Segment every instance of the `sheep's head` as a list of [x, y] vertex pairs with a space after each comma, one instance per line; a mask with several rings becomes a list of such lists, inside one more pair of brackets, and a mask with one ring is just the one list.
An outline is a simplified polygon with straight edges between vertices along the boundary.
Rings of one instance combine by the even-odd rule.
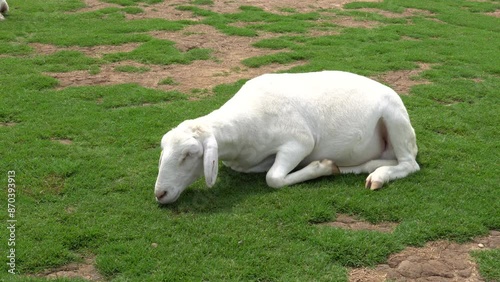
[[218, 150], [217, 143], [213, 135], [202, 134], [203, 131], [181, 124], [180, 126], [170, 131], [164, 135], [161, 142], [162, 150], [159, 162], [159, 172], [155, 186], [155, 195], [158, 202], [162, 204], [172, 203], [178, 199], [181, 194], [187, 187], [204, 174], [207, 186], [213, 186], [217, 177], [218, 165]]

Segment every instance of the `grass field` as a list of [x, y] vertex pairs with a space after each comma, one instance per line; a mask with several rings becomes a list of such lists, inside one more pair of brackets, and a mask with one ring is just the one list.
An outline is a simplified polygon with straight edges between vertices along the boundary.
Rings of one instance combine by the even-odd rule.
[[[388, 0], [381, 2], [353, 2], [337, 8], [298, 8], [291, 5], [268, 9], [244, 5], [234, 11], [223, 12], [213, 9], [217, 1], [180, 1], [168, 8], [191, 17], [187, 19], [174, 19], [139, 17], [148, 11], [157, 12], [162, 0], [102, 0], [103, 7], [87, 11], [81, 0], [8, 0], [12, 10], [0, 24], [0, 182], [2, 186], [0, 248], [5, 263], [12, 251], [8, 239], [15, 235], [15, 276], [8, 273], [10, 265], [2, 263], [0, 281], [44, 280], [36, 275], [61, 266], [91, 258], [103, 280], [119, 281], [347, 281], [349, 268], [375, 266], [406, 247], [443, 239], [463, 243], [500, 228], [500, 191], [499, 187], [500, 131], [500, 36], [499, 1], [444, 0], [440, 1]], [[289, 71], [300, 72], [332, 69], [349, 71], [372, 77], [382, 77], [387, 73], [429, 66], [411, 79], [417, 83], [402, 96], [417, 134], [421, 171], [406, 178], [392, 182], [380, 191], [372, 192], [362, 188], [367, 175], [344, 175], [334, 178], [325, 178], [278, 190], [267, 188], [263, 174], [241, 174], [221, 167], [217, 184], [211, 189], [205, 189], [203, 180], [196, 181], [174, 205], [158, 206], [153, 193], [162, 134], [182, 121], [208, 113], [222, 105], [242, 86], [244, 79], [191, 91], [164, 90], [182, 83], [168, 74], [158, 81], [159, 87], [148, 87], [126, 80], [115, 83], [62, 87], [54, 73], [99, 75], [107, 65], [116, 64], [115, 72], [124, 75], [149, 75], [157, 67], [188, 67], [197, 63], [224, 64], [224, 58], [210, 48], [197, 47], [182, 49], [173, 41], [153, 36], [154, 32], [174, 33], [209, 25], [224, 36], [253, 40], [253, 47], [269, 52], [242, 60], [242, 67], [250, 72], [272, 66], [298, 63]], [[335, 220], [337, 213], [354, 215], [372, 223], [387, 221], [398, 223], [393, 233], [347, 230], [317, 224]], [[491, 249], [472, 253], [486, 281], [500, 281], [500, 249]], [[119, 46], [134, 43], [134, 49], [93, 56], [80, 50], [97, 46]], [[36, 44], [52, 45], [57, 51], [50, 53], [37, 53]], [[350, 19], [361, 26], [343, 26], [337, 19]], [[8, 218], [17, 220], [14, 232], [6, 228]], [[15, 194], [15, 208], [8, 205], [10, 194]], [[9, 178], [16, 189], [8, 192]], [[244, 71], [233, 68], [227, 73]]]

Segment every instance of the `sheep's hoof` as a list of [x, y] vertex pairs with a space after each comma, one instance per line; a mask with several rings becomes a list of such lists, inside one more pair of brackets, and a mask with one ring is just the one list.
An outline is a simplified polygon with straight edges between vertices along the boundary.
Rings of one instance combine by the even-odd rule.
[[383, 185], [383, 183], [378, 181], [373, 181], [375, 182], [372, 182], [370, 186], [370, 190], [376, 190], [380, 189]]
[[324, 167], [326, 170], [325, 175], [329, 175], [331, 174], [336, 175], [340, 175], [340, 170], [336, 164], [331, 160], [325, 159], [323, 159], [320, 163], [318, 160], [318, 166], [320, 167]]
[[366, 188], [370, 188], [371, 191], [379, 189], [383, 186], [383, 182], [379, 181], [372, 181], [372, 175], [369, 175], [367, 179], [366, 178], [365, 186]]
[[339, 167], [334, 163], [332, 163], [332, 169], [333, 175], [340, 175], [341, 173]]

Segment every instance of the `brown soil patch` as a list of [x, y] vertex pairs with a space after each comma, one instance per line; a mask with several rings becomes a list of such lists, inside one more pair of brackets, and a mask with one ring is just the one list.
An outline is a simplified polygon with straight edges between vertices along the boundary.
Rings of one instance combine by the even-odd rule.
[[0, 127], [12, 127], [18, 124], [14, 122], [1, 122], [0, 125]]
[[432, 16], [434, 15], [432, 12], [425, 10], [409, 8], [407, 9], [402, 13], [396, 13], [384, 10], [373, 8], [363, 8], [357, 10], [366, 12], [377, 13], [385, 17], [390, 18], [401, 18], [410, 17], [418, 15], [428, 16]]
[[[183, 5], [192, 5], [190, 0], [175, 0], [173, 1], [165, 1], [160, 3], [149, 5], [143, 5], [139, 6], [145, 11], [143, 13], [137, 14], [127, 14], [127, 18], [133, 20], [133, 19], [156, 18], [160, 18], [170, 20], [184, 20], [199, 21], [203, 19], [202, 17], [195, 16], [192, 12], [188, 11], [182, 11], [175, 8]], [[202, 8], [207, 7], [206, 5]]]
[[497, 17], [498, 19], [500, 16], [500, 9], [495, 10], [494, 12], [486, 13], [485, 14], [489, 16]]
[[86, 7], [81, 9], [79, 9], [76, 11], [74, 12], [89, 12], [98, 10], [111, 7], [116, 7], [120, 8], [124, 6], [122, 6], [117, 4], [102, 2], [98, 0], [81, 0], [85, 3]]
[[[243, 65], [241, 61], [248, 58], [285, 51], [286, 50], [272, 50], [252, 47], [252, 43], [272, 35], [264, 34], [259, 37], [248, 37], [228, 36], [223, 34], [211, 26], [205, 25], [189, 26], [178, 32], [149, 32], [155, 38], [170, 40], [176, 42], [176, 47], [183, 52], [195, 48], [207, 48], [213, 50], [214, 60], [195, 61], [188, 65], [179, 65], [175, 64], [166, 66], [154, 65], [146, 65], [132, 61], [126, 61], [101, 65], [101, 72], [97, 74], [91, 74], [87, 71], [77, 71], [61, 73], [45, 73], [60, 81], [59, 89], [71, 86], [100, 85], [108, 85], [124, 83], [137, 83], [145, 87], [156, 88], [169, 91], [174, 90], [189, 93], [194, 89], [210, 89], [218, 84], [231, 83], [241, 79], [248, 79], [266, 73], [289, 69], [292, 67], [304, 64], [304, 62], [297, 62], [285, 65], [273, 64], [258, 68], [249, 68]], [[101, 46], [85, 48], [79, 47], [72, 47], [67, 49], [82, 51], [95, 57], [100, 57], [104, 54], [126, 49], [136, 48], [131, 44], [117, 46]], [[141, 73], [116, 72], [115, 67], [129, 65], [137, 67], [149, 67], [149, 71]], [[41, 51], [50, 52], [57, 48], [37, 43], [34, 47]], [[158, 83], [167, 78], [172, 78], [176, 85], [162, 85]]]
[[72, 140], [68, 139], [62, 139], [56, 138], [52, 138], [51, 141], [59, 143], [65, 145], [70, 145], [74, 142]]
[[40, 192], [43, 193], [47, 193], [51, 194], [58, 195], [63, 191], [65, 184], [66, 179], [63, 176], [55, 174], [50, 174], [43, 178], [44, 183], [43, 187], [44, 189]]
[[367, 20], [359, 20], [346, 16], [337, 16], [330, 20], [330, 22], [331, 22], [338, 25], [343, 27], [362, 28], [373, 28], [378, 27], [382, 25], [380, 22]]
[[[93, 75], [86, 71], [77, 71], [62, 73], [46, 73], [46, 74], [60, 80], [59, 89], [74, 86], [105, 85], [112, 85], [124, 83], [136, 83], [144, 87], [161, 89], [168, 91], [178, 91], [189, 94], [198, 89], [210, 91], [216, 85], [235, 82], [241, 79], [248, 79], [266, 73], [289, 69], [289, 68], [303, 64], [305, 62], [297, 62], [290, 64], [283, 65], [279, 64], [272, 64], [257, 68], [247, 68], [240, 64], [232, 66], [224, 66], [223, 64], [212, 61], [198, 61], [194, 62], [189, 65], [174, 65], [164, 66], [146, 65], [131, 61], [121, 62], [103, 65], [100, 73]], [[115, 72], [115, 67], [123, 65], [141, 67], [149, 67], [150, 71], [142, 73], [137, 73]], [[172, 79], [175, 83], [172, 85], [163, 85], [159, 83], [166, 78]], [[208, 73], [207, 69], [213, 70]]]
[[[470, 252], [476, 250], [495, 249], [500, 248], [500, 231], [491, 231], [488, 236], [476, 238], [473, 242], [465, 244], [459, 244], [443, 240], [430, 242], [421, 248], [409, 247], [399, 253], [391, 255], [388, 259], [387, 263], [378, 265], [374, 268], [354, 268], [349, 270], [349, 282], [356, 282], [410, 281], [443, 281], [447, 282], [464, 281], [484, 281], [479, 274], [478, 267], [471, 257]], [[374, 224], [359, 220], [354, 217], [344, 214], [337, 214], [337, 218], [335, 222], [322, 223], [321, 226], [329, 226], [346, 229], [355, 230], [366, 230], [382, 232], [391, 232], [397, 227], [396, 223], [385, 222]]]
[[392, 71], [381, 74], [372, 78], [376, 80], [387, 84], [397, 92], [400, 94], [408, 94], [411, 87], [421, 84], [429, 84], [430, 82], [426, 80], [422, 79], [415, 79], [421, 72], [427, 70], [431, 69], [432, 65], [425, 63], [419, 63], [419, 68], [411, 70], [406, 70]]
[[68, 47], [59, 47], [52, 45], [48, 44], [36, 43], [30, 43], [29, 46], [33, 48], [37, 53], [45, 55], [49, 55], [61, 51], [78, 51], [83, 53], [87, 56], [95, 58], [100, 58], [106, 54], [121, 52], [128, 52], [132, 51], [136, 48], [142, 44], [140, 43], [128, 43], [120, 45], [104, 45], [88, 47], [80, 47], [76, 46]]
[[387, 264], [382, 264], [372, 269], [367, 268], [351, 269], [349, 273], [349, 281], [354, 282], [401, 281], [484, 281], [479, 274], [477, 265], [473, 260], [469, 253], [472, 251], [477, 250], [500, 248], [500, 232], [492, 230], [488, 236], [475, 239], [474, 242], [466, 244], [459, 244], [446, 241], [441, 241], [429, 242], [422, 248], [410, 247], [399, 253], [390, 256], [388, 260]]
[[368, 222], [359, 220], [354, 217], [344, 214], [337, 214], [336, 221], [332, 222], [323, 223], [319, 225], [326, 226], [336, 227], [338, 228], [354, 230], [365, 230], [376, 231], [380, 232], [389, 233], [393, 232], [396, 227], [397, 227], [397, 223], [389, 222], [383, 222], [376, 224], [372, 224]]
[[48, 270], [42, 273], [35, 275], [36, 277], [55, 278], [82, 278], [91, 281], [104, 281], [104, 278], [99, 274], [94, 265], [95, 263], [95, 257], [89, 257], [84, 260], [84, 262], [78, 263], [73, 263], [54, 269]]

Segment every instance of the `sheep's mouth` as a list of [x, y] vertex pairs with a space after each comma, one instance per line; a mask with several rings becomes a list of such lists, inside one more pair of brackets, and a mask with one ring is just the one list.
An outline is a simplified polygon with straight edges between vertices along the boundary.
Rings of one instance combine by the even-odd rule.
[[180, 197], [181, 193], [179, 192], [177, 192], [174, 197], [171, 197], [166, 195], [160, 198], [156, 197], [157, 202], [160, 204], [169, 204], [174, 202]]

